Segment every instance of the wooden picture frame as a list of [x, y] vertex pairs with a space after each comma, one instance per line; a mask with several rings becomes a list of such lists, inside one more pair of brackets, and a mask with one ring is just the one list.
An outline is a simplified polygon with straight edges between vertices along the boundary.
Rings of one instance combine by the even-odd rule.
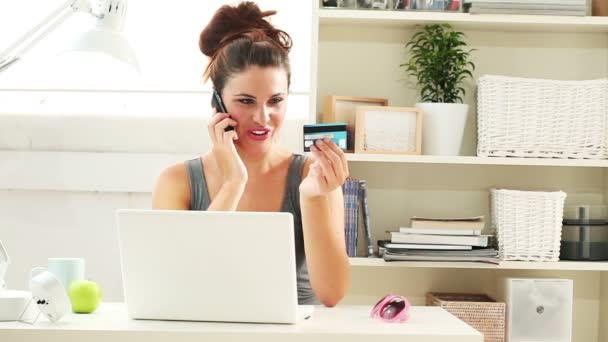
[[345, 122], [347, 126], [347, 152], [353, 152], [355, 148], [356, 132], [356, 108], [359, 106], [388, 106], [388, 99], [382, 98], [356, 97], [350, 96], [326, 96], [324, 100], [324, 107], [322, 119], [322, 123]]
[[409, 107], [362, 106], [357, 107], [356, 124], [355, 153], [399, 154], [421, 155], [422, 150], [422, 125], [423, 113], [419, 108]]
[[592, 3], [592, 15], [595, 16], [608, 16], [608, 3], [604, 0], [593, 0]]

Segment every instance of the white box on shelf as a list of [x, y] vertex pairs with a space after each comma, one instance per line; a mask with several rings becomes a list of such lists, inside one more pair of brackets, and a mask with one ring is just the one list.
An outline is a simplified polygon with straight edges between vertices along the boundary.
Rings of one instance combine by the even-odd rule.
[[608, 125], [606, 120], [608, 115], [608, 80], [604, 79], [576, 81], [552, 80], [488, 75], [484, 75], [478, 79], [478, 143], [477, 156], [597, 159], [608, 159]]
[[491, 223], [496, 232], [498, 242], [499, 258], [503, 260], [544, 261], [558, 261], [560, 253], [561, 235], [564, 204], [567, 193], [560, 191], [551, 192], [535, 191], [525, 191], [501, 189], [491, 189]]
[[507, 310], [507, 342], [518, 342], [541, 341], [548, 342], [570, 342], [572, 337], [573, 280], [569, 279], [546, 279], [524, 278], [505, 278], [505, 293], [504, 293]]

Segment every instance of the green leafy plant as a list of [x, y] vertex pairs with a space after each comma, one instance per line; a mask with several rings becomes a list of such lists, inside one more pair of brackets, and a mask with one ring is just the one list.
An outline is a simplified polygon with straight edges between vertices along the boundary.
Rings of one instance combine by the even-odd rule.
[[463, 40], [464, 34], [453, 30], [449, 24], [434, 24], [424, 26], [423, 30], [417, 32], [405, 46], [409, 53], [409, 62], [399, 65], [406, 68], [406, 72], [417, 79], [417, 84], [420, 88], [420, 94], [423, 102], [449, 103], [462, 102], [462, 97], [466, 93], [462, 85], [467, 78], [473, 78], [472, 72], [475, 68], [474, 63], [470, 61], [470, 54], [474, 49], [466, 51], [466, 44]]

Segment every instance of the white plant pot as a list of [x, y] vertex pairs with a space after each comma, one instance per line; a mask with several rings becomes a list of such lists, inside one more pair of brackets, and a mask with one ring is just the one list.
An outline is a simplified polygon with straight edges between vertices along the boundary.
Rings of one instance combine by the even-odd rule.
[[468, 111], [468, 104], [454, 103], [417, 103], [415, 106], [423, 111], [422, 130], [422, 154], [427, 155], [458, 156], [461, 148]]

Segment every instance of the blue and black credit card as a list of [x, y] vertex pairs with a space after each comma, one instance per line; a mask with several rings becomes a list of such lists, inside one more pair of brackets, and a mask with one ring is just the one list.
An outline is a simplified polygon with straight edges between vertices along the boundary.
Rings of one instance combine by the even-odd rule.
[[304, 152], [310, 152], [310, 148], [316, 141], [327, 137], [332, 139], [337, 146], [343, 150], [347, 150], [347, 134], [346, 123], [325, 123], [319, 124], [304, 125]]

